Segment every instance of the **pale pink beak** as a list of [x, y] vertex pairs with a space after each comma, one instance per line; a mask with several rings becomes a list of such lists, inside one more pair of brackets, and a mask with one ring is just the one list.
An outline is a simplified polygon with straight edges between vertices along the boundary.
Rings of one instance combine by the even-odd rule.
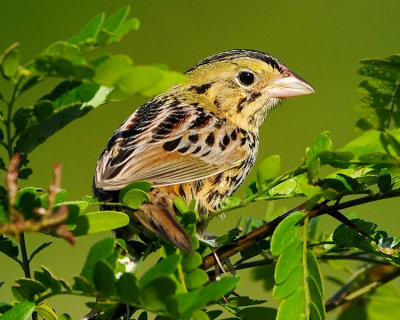
[[287, 70], [282, 72], [282, 76], [276, 80], [270, 85], [261, 90], [266, 93], [271, 97], [276, 98], [285, 98], [305, 95], [314, 93], [315, 91], [311, 85], [303, 79], [291, 71]]

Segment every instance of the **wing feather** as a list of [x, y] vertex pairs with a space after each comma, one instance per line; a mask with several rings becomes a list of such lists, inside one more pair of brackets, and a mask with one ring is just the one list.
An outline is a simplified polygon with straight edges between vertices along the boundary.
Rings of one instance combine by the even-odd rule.
[[[96, 187], [106, 190], [118, 190], [136, 180], [150, 180], [154, 186], [163, 186], [188, 182], [205, 178], [214, 175], [238, 165], [247, 157], [246, 151], [239, 139], [229, 139], [229, 145], [223, 145], [223, 139], [235, 132], [236, 137], [236, 128], [231, 124], [202, 109], [192, 105], [183, 105], [172, 101], [164, 102], [164, 107], [160, 108], [156, 102], [152, 101], [137, 110], [115, 133], [99, 160], [96, 168], [95, 183]], [[142, 117], [150, 113], [153, 117], [151, 123]], [[212, 144], [208, 138], [211, 133], [214, 137]], [[164, 143], [170, 142], [167, 149]]]

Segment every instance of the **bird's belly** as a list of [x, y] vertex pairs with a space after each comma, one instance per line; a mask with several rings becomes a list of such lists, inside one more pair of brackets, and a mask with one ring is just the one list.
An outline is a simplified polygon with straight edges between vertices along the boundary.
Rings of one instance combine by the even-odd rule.
[[188, 204], [194, 199], [196, 202], [196, 208], [200, 216], [200, 220], [204, 220], [210, 212], [214, 212], [223, 198], [231, 196], [236, 191], [247, 175], [250, 170], [250, 167], [236, 167], [207, 178], [191, 182], [171, 186], [161, 187], [163, 193], [169, 195], [171, 200], [177, 196], [183, 198]]

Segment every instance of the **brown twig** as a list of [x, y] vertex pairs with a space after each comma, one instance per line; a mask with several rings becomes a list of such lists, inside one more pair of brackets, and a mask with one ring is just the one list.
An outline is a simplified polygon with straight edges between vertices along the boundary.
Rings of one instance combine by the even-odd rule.
[[[393, 266], [382, 265], [378, 265], [371, 268], [358, 273], [353, 277], [329, 299], [325, 304], [325, 308], [327, 312], [332, 310], [344, 304], [354, 301], [361, 296], [392, 280], [400, 275], [400, 268]], [[360, 277], [364, 277], [366, 273], [367, 279], [353, 289], [354, 284]]]
[[[272, 235], [274, 231], [281, 221], [283, 221], [287, 216], [296, 211], [305, 211], [305, 204], [303, 204], [278, 217], [266, 224], [235, 240], [234, 243], [222, 247], [215, 251], [220, 260], [225, 260], [248, 247], [265, 238]], [[390, 191], [377, 193], [368, 195], [367, 196], [328, 206], [325, 202], [314, 207], [308, 214], [309, 219], [311, 219], [324, 214], [329, 214], [333, 216], [340, 210], [367, 203], [400, 196], [400, 189], [390, 190]], [[203, 270], [207, 270], [216, 264], [217, 262], [214, 255], [210, 254], [203, 258], [203, 262], [202, 266]]]

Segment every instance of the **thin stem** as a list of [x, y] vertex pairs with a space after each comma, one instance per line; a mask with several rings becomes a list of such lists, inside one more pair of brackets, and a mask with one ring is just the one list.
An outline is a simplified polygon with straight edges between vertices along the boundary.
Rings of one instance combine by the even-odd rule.
[[358, 277], [368, 271], [368, 269], [362, 269], [358, 271], [351, 277], [350, 281], [345, 284], [339, 291], [326, 302], [325, 307], [326, 311], [331, 311], [339, 306], [349, 302], [370, 291], [400, 276], [400, 268], [392, 267], [392, 269], [388, 271], [384, 272], [380, 272], [377, 279], [352, 291], [348, 291], [348, 290]]
[[22, 267], [26, 278], [31, 278], [31, 275], [29, 261], [26, 248], [25, 238], [24, 233], [21, 233], [20, 238], [20, 244], [22, 260]]
[[69, 295], [86, 297], [93, 298], [93, 295], [91, 294], [85, 294], [81, 292], [73, 291], [60, 291], [60, 292], [53, 293], [55, 292], [51, 292], [42, 296], [36, 300], [36, 304], [39, 305], [47, 299], [53, 297], [57, 295]]
[[318, 257], [318, 259], [323, 260], [353, 260], [371, 263], [385, 265], [394, 265], [390, 262], [385, 260], [380, 260], [367, 257], [363, 256], [356, 255], [350, 254], [352, 255], [339, 255], [325, 254], [327, 255], [322, 255]]
[[7, 118], [5, 122], [6, 128], [7, 148], [9, 159], [11, 159], [13, 155], [13, 144], [12, 137], [11, 126], [13, 111], [13, 107], [18, 94], [19, 84], [21, 83], [22, 77], [20, 77], [20, 78], [15, 85], [9, 102], [7, 102]]
[[290, 178], [303, 172], [305, 170], [301, 167], [296, 167], [296, 168], [281, 175], [276, 178], [269, 183], [263, 188], [256, 193], [234, 205], [225, 207], [218, 210], [210, 214], [206, 219], [206, 221], [209, 221], [217, 216], [229, 211], [247, 206], [251, 202], [255, 201], [264, 194], [270, 189], [274, 187], [280, 183]]
[[[239, 252], [249, 247], [258, 241], [272, 235], [274, 231], [281, 221], [295, 211], [305, 211], [305, 205], [304, 203], [299, 206], [278, 217], [264, 225], [237, 239], [231, 244], [226, 245], [220, 248], [216, 252], [217, 256], [222, 260], [227, 259]], [[309, 219], [311, 219], [324, 214], [329, 214], [336, 211], [360, 205], [362, 204], [400, 196], [400, 189], [395, 189], [383, 193], [381, 192], [369, 195], [361, 198], [355, 199], [329, 206], [325, 203], [320, 204], [313, 208], [308, 214]], [[208, 254], [203, 260], [202, 268], [205, 270], [213, 266], [217, 263], [213, 254]]]
[[[177, 268], [179, 279], [182, 285], [183, 290], [186, 294], [188, 292], [185, 281], [184, 273], [182, 268], [182, 264], [180, 262], [177, 267]], [[179, 248], [178, 250], [177, 248], [177, 252], [178, 254], [181, 253]]]

